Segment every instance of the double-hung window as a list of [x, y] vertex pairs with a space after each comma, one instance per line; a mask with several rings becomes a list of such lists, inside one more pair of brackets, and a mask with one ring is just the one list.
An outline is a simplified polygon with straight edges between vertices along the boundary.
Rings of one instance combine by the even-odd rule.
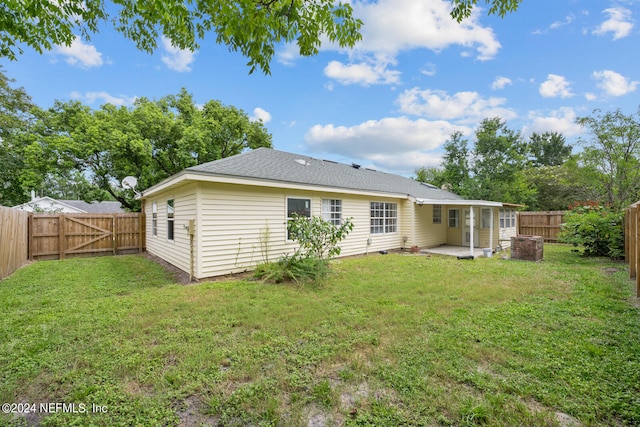
[[441, 224], [442, 222], [442, 205], [433, 205], [433, 224]]
[[370, 202], [370, 230], [371, 234], [385, 234], [397, 232], [398, 212], [396, 203], [380, 202]]
[[460, 215], [459, 214], [459, 209], [449, 209], [448, 212], [448, 227], [451, 228], [458, 228], [459, 226]]
[[311, 200], [306, 198], [287, 198], [287, 239], [291, 240], [289, 229], [289, 225], [293, 220], [294, 215], [306, 217], [311, 218]]
[[500, 215], [499, 220], [500, 224], [500, 228], [516, 228], [516, 209], [511, 209], [504, 208], [500, 210]]
[[158, 219], [157, 202], [153, 201], [155, 202], [152, 202], [152, 236], [157, 237], [158, 225]]
[[167, 240], [172, 241], [174, 240], [174, 216], [175, 212], [174, 207], [174, 199], [168, 199], [167, 202]]
[[322, 199], [322, 219], [336, 226], [340, 226], [342, 223], [342, 200], [334, 199]]

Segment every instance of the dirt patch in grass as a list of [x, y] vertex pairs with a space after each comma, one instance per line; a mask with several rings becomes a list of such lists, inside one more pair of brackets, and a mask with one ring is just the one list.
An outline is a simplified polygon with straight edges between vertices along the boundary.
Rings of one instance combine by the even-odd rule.
[[185, 284], [195, 283], [195, 280], [189, 280], [189, 274], [181, 270], [175, 266], [160, 258], [145, 251], [142, 255], [163, 267], [167, 271], [169, 272], [176, 282], [176, 283]]
[[217, 417], [209, 416], [203, 413], [203, 404], [197, 396], [190, 396], [182, 402], [182, 406], [178, 409], [177, 413], [179, 420], [179, 427], [192, 427], [205, 425], [208, 426], [218, 426], [218, 421]]

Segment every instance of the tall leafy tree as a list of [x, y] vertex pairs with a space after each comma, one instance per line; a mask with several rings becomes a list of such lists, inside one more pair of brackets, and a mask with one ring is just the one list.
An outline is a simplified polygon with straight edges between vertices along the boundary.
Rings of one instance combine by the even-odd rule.
[[25, 140], [25, 135], [35, 119], [36, 107], [24, 89], [14, 87], [15, 80], [8, 78], [0, 67], [0, 196], [0, 205], [11, 206], [25, 202], [25, 193], [23, 172], [25, 168], [24, 158]]
[[640, 200], [640, 108], [636, 114], [626, 115], [619, 110], [604, 112], [600, 110], [594, 110], [591, 116], [580, 117], [575, 120], [588, 131], [589, 135], [579, 140], [584, 145], [583, 156], [585, 164], [594, 168], [598, 173], [600, 177], [595, 181], [601, 185], [602, 200], [614, 208], [621, 208]]
[[600, 192], [594, 183], [597, 179], [595, 170], [581, 164], [579, 156], [573, 156], [560, 165], [529, 167], [525, 170], [527, 181], [531, 187], [535, 189], [535, 195], [528, 206], [528, 210], [541, 211], [547, 211], [566, 210], [575, 203], [580, 201], [599, 200]]
[[442, 168], [443, 168], [442, 178], [444, 187], [453, 192], [463, 197], [469, 197], [473, 190], [472, 186], [470, 162], [470, 154], [467, 140], [463, 138], [463, 134], [457, 130], [444, 145], [445, 154], [443, 156]]
[[444, 170], [439, 167], [422, 167], [418, 168], [414, 171], [416, 176], [414, 178], [416, 181], [431, 184], [440, 187], [445, 183], [444, 178]]
[[573, 147], [566, 144], [566, 140], [564, 136], [557, 132], [545, 132], [541, 134], [535, 132], [530, 136], [528, 149], [530, 158], [530, 164], [535, 167], [544, 166], [558, 166], [563, 164], [571, 155]]
[[[271, 147], [271, 136], [266, 130], [262, 122], [252, 122], [242, 110], [222, 104], [218, 101], [209, 101], [201, 108], [196, 107], [192, 95], [183, 89], [178, 95], [170, 95], [154, 101], [144, 98], [137, 100], [132, 108], [122, 107], [106, 104], [96, 111], [78, 102], [57, 102], [40, 122], [42, 138], [32, 144], [31, 149], [39, 154], [31, 157], [33, 169], [38, 169], [44, 163], [53, 161], [60, 165], [66, 165], [89, 179], [95, 188], [104, 192], [133, 211], [140, 207], [132, 191], [121, 188], [120, 183], [123, 178], [130, 175], [138, 177], [139, 188], [146, 188], [188, 167], [240, 153], [245, 150], [261, 147]], [[91, 195], [101, 194], [94, 191]]]
[[484, 119], [476, 131], [476, 140], [472, 155], [473, 165], [471, 169], [473, 174], [475, 186], [473, 192], [475, 198], [489, 200], [499, 200], [525, 204], [529, 203], [534, 193], [527, 183], [523, 173], [526, 161], [527, 146], [519, 132], [509, 129], [506, 123], [499, 117]]

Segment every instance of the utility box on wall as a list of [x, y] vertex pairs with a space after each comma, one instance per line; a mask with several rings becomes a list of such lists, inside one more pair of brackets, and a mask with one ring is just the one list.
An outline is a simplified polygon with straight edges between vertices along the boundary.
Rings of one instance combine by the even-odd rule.
[[511, 259], [531, 261], [541, 261], [543, 258], [543, 250], [544, 240], [542, 236], [535, 236], [519, 235], [511, 238]]

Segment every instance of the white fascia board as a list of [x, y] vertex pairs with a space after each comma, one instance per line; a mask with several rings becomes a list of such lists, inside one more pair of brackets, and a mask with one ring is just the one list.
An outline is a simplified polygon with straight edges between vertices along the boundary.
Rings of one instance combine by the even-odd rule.
[[381, 198], [405, 199], [409, 199], [411, 195], [405, 194], [357, 190], [344, 188], [280, 181], [268, 180], [256, 178], [251, 178], [223, 175], [216, 175], [209, 173], [203, 173], [191, 171], [184, 171], [155, 185], [142, 192], [139, 198], [143, 199], [151, 196], [156, 193], [179, 185], [186, 182], [203, 182], [232, 184], [250, 186], [281, 188], [285, 189], [322, 192], [358, 195]]
[[504, 205], [500, 202], [489, 201], [479, 200], [463, 200], [455, 199], [451, 200], [433, 199], [416, 199], [416, 203], [420, 205], [433, 205], [438, 204], [442, 205], [463, 206], [469, 206], [492, 207], [501, 207]]

